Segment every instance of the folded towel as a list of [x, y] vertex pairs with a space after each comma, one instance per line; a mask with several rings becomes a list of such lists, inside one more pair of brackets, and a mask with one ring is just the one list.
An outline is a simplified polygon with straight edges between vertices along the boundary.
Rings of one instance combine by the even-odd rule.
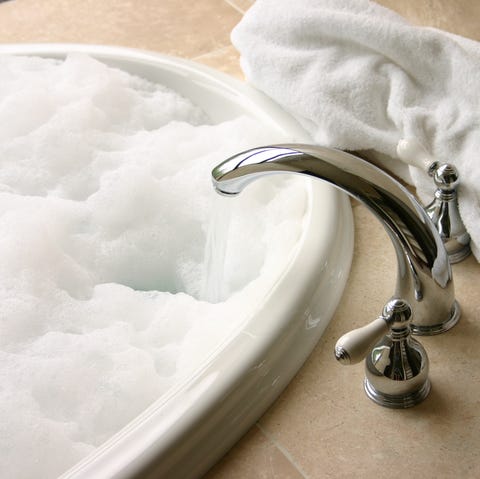
[[384, 164], [408, 181], [414, 183], [422, 199], [432, 199], [433, 182], [424, 171], [406, 165], [396, 156], [396, 146], [401, 137], [416, 138], [439, 161], [453, 163], [460, 171], [461, 183], [459, 191], [460, 213], [472, 238], [474, 255], [480, 261], [480, 165], [477, 158], [480, 151], [480, 43], [435, 29], [412, 26], [406, 20], [389, 10], [366, 0], [257, 0], [232, 33], [232, 41], [241, 54], [241, 64], [248, 81], [266, 93], [298, 119], [318, 144], [349, 150], [373, 150], [388, 157]]

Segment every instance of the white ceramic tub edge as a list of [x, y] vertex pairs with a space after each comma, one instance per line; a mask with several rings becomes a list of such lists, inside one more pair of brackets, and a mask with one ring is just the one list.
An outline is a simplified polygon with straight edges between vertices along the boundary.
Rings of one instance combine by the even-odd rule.
[[[192, 377], [161, 398], [94, 452], [62, 475], [62, 479], [123, 478], [177, 478], [198, 477], [214, 464], [249, 428], [278, 396], [301, 366], [320, 338], [334, 313], [347, 280], [353, 249], [353, 225], [350, 204], [345, 195], [319, 181], [308, 181], [306, 185], [309, 201], [305, 232], [295, 253], [281, 276], [254, 315], [246, 320], [240, 329], [218, 348], [216, 354], [203, 364]], [[215, 119], [221, 121], [245, 113], [257, 118], [268, 127], [293, 137], [299, 142], [309, 142], [309, 138], [294, 120], [263, 94], [243, 83], [217, 71], [189, 61], [149, 52], [118, 47], [70, 44], [21, 44], [0, 46], [0, 53], [60, 58], [71, 52], [85, 53], [109, 64], [172, 88], [189, 97]]]

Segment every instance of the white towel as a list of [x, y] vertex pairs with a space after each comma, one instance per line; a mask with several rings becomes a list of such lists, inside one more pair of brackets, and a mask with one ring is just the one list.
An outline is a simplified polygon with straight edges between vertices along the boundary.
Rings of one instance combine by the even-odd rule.
[[318, 144], [349, 150], [374, 150], [395, 159], [386, 162], [396, 173], [415, 185], [422, 199], [433, 199], [434, 182], [422, 170], [404, 165], [396, 156], [396, 146], [401, 137], [416, 138], [439, 161], [453, 163], [458, 168], [461, 178], [459, 198], [461, 216], [472, 238], [474, 255], [480, 261], [480, 165], [478, 158], [480, 151], [480, 43], [435, 29], [412, 26], [406, 20], [389, 10], [366, 0], [257, 0], [232, 33], [232, 41], [241, 54], [241, 64], [248, 81], [271, 97], [299, 120]]

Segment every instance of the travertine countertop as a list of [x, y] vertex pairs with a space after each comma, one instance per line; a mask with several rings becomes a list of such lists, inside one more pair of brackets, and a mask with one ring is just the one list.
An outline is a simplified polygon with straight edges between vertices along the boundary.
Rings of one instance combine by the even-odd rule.
[[[354, 205], [355, 226], [355, 251], [351, 275], [340, 306], [327, 331], [307, 362], [277, 401], [249, 432], [206, 477], [210, 479], [231, 478], [284, 478], [373, 477], [480, 478], [480, 290], [480, 267], [472, 257], [453, 267], [457, 294], [463, 310], [461, 322], [451, 331], [441, 336], [421, 339], [430, 356], [432, 392], [424, 403], [409, 410], [390, 410], [378, 407], [365, 397], [362, 386], [363, 365], [345, 368], [335, 362], [332, 352], [335, 341], [343, 333], [377, 316], [394, 287], [396, 268], [393, 249], [382, 227], [364, 207]], [[0, 42], [82, 42], [143, 48], [192, 59], [241, 77], [237, 54], [229, 42], [229, 33], [253, 0], [200, 0], [196, 2], [183, 2], [179, 0], [82, 0], [11, 0], [0, 3]], [[473, 0], [381, 0], [380, 3], [397, 11], [416, 24], [432, 26], [480, 40], [480, 2]]]

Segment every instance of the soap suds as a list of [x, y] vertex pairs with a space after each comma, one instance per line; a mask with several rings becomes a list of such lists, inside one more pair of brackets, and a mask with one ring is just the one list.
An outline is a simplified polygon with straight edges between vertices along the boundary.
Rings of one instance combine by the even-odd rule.
[[[170, 90], [111, 68], [84, 55], [70, 55], [64, 62], [26, 57], [0, 56], [0, 469], [2, 477], [33, 478], [55, 477], [100, 445], [195, 368], [210, 351], [243, 321], [269, 288], [288, 259], [300, 235], [306, 200], [299, 180], [260, 180], [236, 199], [222, 199], [213, 192], [209, 174], [213, 166], [234, 153], [251, 147], [283, 140], [262, 129], [253, 119], [241, 118], [213, 125], [200, 109]], [[231, 214], [221, 301], [212, 304], [203, 297], [205, 247], [213, 209], [217, 201], [225, 202], [225, 212]]]

